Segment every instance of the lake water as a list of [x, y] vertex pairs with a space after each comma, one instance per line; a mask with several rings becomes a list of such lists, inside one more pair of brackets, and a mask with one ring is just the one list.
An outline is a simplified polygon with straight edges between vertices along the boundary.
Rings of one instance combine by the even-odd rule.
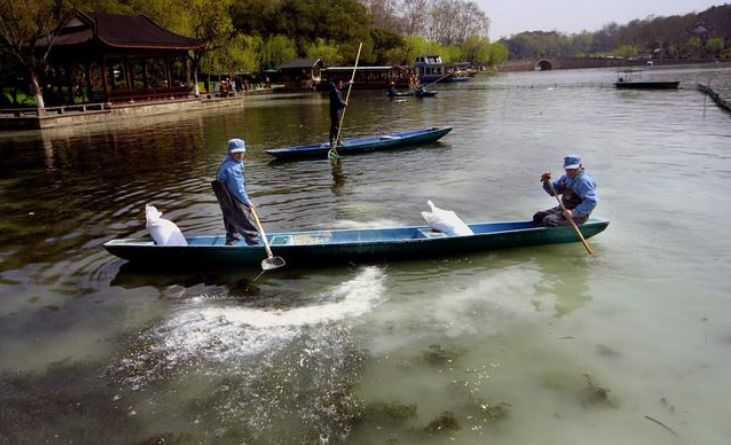
[[[344, 130], [346, 137], [437, 125], [455, 128], [442, 142], [408, 150], [342, 158], [343, 178], [334, 177], [327, 160], [272, 164], [265, 147], [325, 141], [328, 127], [326, 95], [248, 97], [241, 108], [50, 131], [0, 135], [0, 443], [211, 444], [226, 443], [489, 444], [728, 444], [731, 440], [727, 401], [731, 398], [731, 237], [726, 226], [731, 218], [731, 118], [693, 88], [708, 81], [731, 97], [731, 67], [654, 70], [657, 76], [681, 79], [679, 91], [618, 91], [611, 87], [616, 73], [607, 69], [483, 75], [465, 84], [435, 86], [437, 98], [389, 101], [382, 92], [353, 92]], [[221, 213], [208, 184], [224, 154], [230, 137], [247, 139], [247, 186], [268, 231], [419, 224], [428, 199], [471, 221], [523, 219], [555, 204], [540, 188], [539, 176], [548, 169], [558, 176], [564, 154], [578, 152], [599, 187], [600, 202], [594, 215], [612, 220], [608, 229], [590, 241], [600, 258], [589, 257], [579, 243], [514, 249], [418, 261], [277, 271], [250, 285], [258, 270], [236, 269], [158, 274], [132, 268], [104, 251], [101, 243], [117, 237], [145, 236], [144, 205], [151, 202], [189, 234], [221, 234]]]

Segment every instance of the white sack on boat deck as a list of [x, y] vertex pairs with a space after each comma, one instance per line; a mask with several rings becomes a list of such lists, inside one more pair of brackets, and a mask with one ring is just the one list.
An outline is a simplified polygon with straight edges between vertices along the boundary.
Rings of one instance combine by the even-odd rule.
[[180, 229], [171, 221], [161, 218], [162, 212], [159, 212], [154, 206], [147, 204], [145, 208], [146, 216], [146, 226], [155, 243], [159, 245], [174, 246], [187, 246], [188, 244]]
[[427, 223], [432, 229], [446, 234], [452, 236], [471, 235], [475, 233], [452, 211], [441, 209], [435, 206], [431, 200], [427, 200], [427, 204], [431, 207], [431, 212], [422, 211], [421, 213]]

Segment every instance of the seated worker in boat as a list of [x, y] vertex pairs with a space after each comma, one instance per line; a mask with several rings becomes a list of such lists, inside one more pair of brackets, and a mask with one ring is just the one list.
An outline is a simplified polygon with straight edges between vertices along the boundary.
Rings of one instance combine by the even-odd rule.
[[331, 124], [330, 128], [329, 137], [330, 146], [332, 147], [338, 134], [342, 110], [348, 105], [343, 99], [341, 91], [343, 87], [343, 80], [334, 78], [330, 81], [329, 90], [329, 107]]
[[[533, 217], [533, 221], [536, 226], [551, 226], [568, 225], [571, 218], [577, 224], [581, 224], [586, 221], [597, 204], [598, 200], [596, 183], [583, 168], [580, 155], [569, 155], [564, 158], [565, 174], [556, 181], [551, 183], [557, 194], [562, 195], [561, 200], [567, 211], [562, 210], [560, 206], [536, 213]], [[547, 181], [551, 181], [551, 172], [546, 172], [541, 177], [541, 181], [546, 192], [553, 196]]]
[[424, 96], [426, 92], [425, 87], [424, 85], [419, 85], [415, 93], [416, 96], [422, 97]]
[[239, 244], [241, 235], [247, 244], [251, 245], [259, 243], [259, 232], [252, 222], [251, 210], [255, 207], [249, 198], [245, 188], [244, 161], [246, 149], [244, 140], [231, 138], [228, 142], [228, 155], [218, 169], [216, 180], [212, 181], [212, 185], [224, 216], [224, 224], [226, 231], [226, 245]]
[[391, 81], [388, 89], [387, 94], [389, 97], [393, 97], [397, 96], [397, 91], [395, 86], [395, 82]]

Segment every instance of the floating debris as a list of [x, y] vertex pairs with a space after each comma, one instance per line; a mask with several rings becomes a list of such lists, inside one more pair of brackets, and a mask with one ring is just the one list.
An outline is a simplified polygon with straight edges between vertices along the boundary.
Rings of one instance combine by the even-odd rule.
[[610, 390], [595, 383], [589, 374], [583, 374], [586, 380], [587, 386], [584, 391], [581, 398], [584, 407], [607, 406], [615, 407], [614, 403], [609, 400], [608, 394]]
[[460, 429], [460, 425], [458, 420], [454, 414], [448, 411], [444, 411], [435, 419], [430, 422], [423, 430], [431, 434], [449, 431], [455, 431]]
[[668, 400], [664, 397], [662, 398], [661, 398], [660, 402], [665, 406], [672, 412], [676, 411], [674, 405], [670, 404]]
[[649, 420], [659, 425], [674, 435], [678, 437], [679, 437], [679, 434], [677, 433], [672, 429], [663, 423], [658, 420], [651, 417], [647, 415], [643, 416], [648, 420]]
[[386, 423], [392, 424], [396, 423], [400, 423], [412, 418], [415, 418], [417, 413], [417, 404], [404, 404], [396, 401], [394, 402], [379, 402], [368, 404], [365, 408], [362, 415], [362, 421], [375, 424]]
[[605, 356], [610, 357], [614, 357], [622, 355], [614, 349], [602, 344], [599, 345], [597, 345], [597, 350], [599, 354]]
[[158, 434], [135, 443], [134, 445], [170, 445], [187, 443], [191, 440], [191, 436], [188, 434], [184, 434], [162, 433], [163, 434]]
[[448, 350], [444, 349], [441, 345], [435, 344], [430, 345], [428, 350], [422, 353], [422, 356], [425, 362], [431, 365], [436, 366], [445, 364], [450, 363], [457, 359], [460, 354], [460, 352], [453, 350]]

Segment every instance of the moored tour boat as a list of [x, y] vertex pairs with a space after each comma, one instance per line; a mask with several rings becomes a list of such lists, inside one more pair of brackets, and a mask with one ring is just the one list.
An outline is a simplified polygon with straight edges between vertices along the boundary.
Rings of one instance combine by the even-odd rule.
[[[285, 259], [288, 265], [311, 267], [327, 264], [347, 264], [351, 262], [376, 261], [431, 257], [513, 247], [579, 242], [577, 235], [571, 226], [549, 227], [535, 227], [531, 221], [509, 221], [468, 224], [474, 235], [450, 236], [434, 231], [429, 226], [412, 226], [384, 228], [323, 230], [273, 233], [266, 235], [274, 254]], [[162, 246], [145, 239], [120, 239], [107, 242], [103, 245], [110, 253], [134, 263], [144, 264], [155, 268], [170, 267], [203, 267], [213, 265], [229, 265], [258, 266], [267, 255], [263, 244], [248, 246], [244, 244], [229, 246], [225, 245], [225, 235], [215, 236], [191, 236], [186, 238], [189, 246]], [[584, 238], [589, 238], [603, 231], [610, 221], [594, 218], [579, 226]]]

